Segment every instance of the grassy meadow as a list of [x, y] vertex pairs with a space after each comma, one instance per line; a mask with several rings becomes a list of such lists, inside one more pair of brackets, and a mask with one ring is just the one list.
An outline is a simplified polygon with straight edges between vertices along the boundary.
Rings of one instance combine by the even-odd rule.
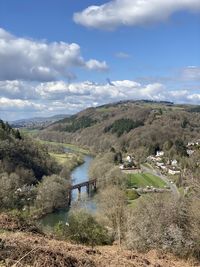
[[131, 187], [143, 188], [148, 186], [152, 186], [156, 188], [162, 188], [167, 185], [166, 184], [162, 179], [154, 175], [147, 173], [139, 173], [135, 174], [128, 174], [128, 186]]

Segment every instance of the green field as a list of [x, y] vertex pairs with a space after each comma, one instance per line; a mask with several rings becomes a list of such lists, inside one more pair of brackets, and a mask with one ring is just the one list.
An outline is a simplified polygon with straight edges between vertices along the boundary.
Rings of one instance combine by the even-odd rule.
[[134, 187], [140, 188], [141, 187], [143, 188], [147, 186], [152, 186], [156, 188], [162, 188], [167, 185], [166, 184], [166, 183], [158, 177], [154, 175], [147, 173], [140, 173], [136, 174], [128, 174], [128, 186], [129, 188]]
[[84, 159], [82, 155], [82, 154], [65, 153], [60, 154], [54, 153], [49, 153], [56, 161], [59, 165], [66, 166], [70, 171], [72, 170], [79, 165], [83, 163], [84, 163]]
[[39, 131], [38, 129], [34, 129], [20, 128], [20, 132], [24, 134], [28, 134], [33, 135], [37, 134]]
[[62, 143], [56, 142], [46, 141], [38, 139], [37, 139], [40, 143], [44, 144], [59, 145], [64, 146], [62, 147], [68, 148], [74, 151], [75, 152], [81, 153], [84, 154], [90, 154], [89, 150], [85, 149], [75, 145], [71, 144]]
[[73, 154], [65, 153], [58, 154], [56, 153], [50, 153], [52, 152], [48, 153], [60, 164], [62, 165], [66, 163], [64, 162], [71, 161], [73, 157]]

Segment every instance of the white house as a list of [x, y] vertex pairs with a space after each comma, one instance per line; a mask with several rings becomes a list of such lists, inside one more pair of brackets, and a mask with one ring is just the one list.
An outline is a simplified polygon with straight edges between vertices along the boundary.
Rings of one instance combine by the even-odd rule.
[[173, 166], [177, 166], [178, 162], [175, 158], [174, 160], [171, 161], [171, 165]]
[[180, 171], [173, 170], [169, 169], [168, 172], [168, 173], [172, 175], [179, 174], [180, 174]]
[[158, 162], [155, 164], [159, 167], [163, 166], [165, 164], [162, 162]]
[[156, 155], [157, 157], [161, 157], [164, 156], [164, 151], [157, 151]]
[[187, 146], [190, 147], [190, 146], [194, 146], [196, 144], [193, 142], [188, 142]]
[[168, 168], [164, 165], [162, 165], [161, 168], [162, 170], [166, 170]]
[[128, 155], [126, 158], [126, 162], [127, 161], [130, 163], [133, 161], [132, 156]]
[[195, 151], [190, 149], [188, 149], [187, 152], [187, 153], [190, 157]]

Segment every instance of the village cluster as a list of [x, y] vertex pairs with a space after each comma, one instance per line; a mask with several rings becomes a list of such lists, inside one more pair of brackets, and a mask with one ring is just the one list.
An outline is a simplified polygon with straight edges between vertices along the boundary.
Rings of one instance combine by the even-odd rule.
[[[177, 175], [181, 173], [181, 168], [179, 165], [178, 160], [174, 158], [175, 159], [169, 160], [171, 159], [166, 159], [164, 151], [158, 151], [157, 150], [156, 155], [151, 155], [147, 157], [147, 162], [153, 166], [154, 167], [160, 170], [162, 174], [175, 175]], [[135, 166], [137, 165], [134, 160], [134, 157], [130, 155], [129, 155], [123, 160], [123, 164], [122, 164], [119, 166], [121, 170], [130, 170], [130, 169], [139, 171], [139, 169]], [[189, 157], [194, 153], [196, 152], [194, 151], [200, 148], [200, 140], [196, 140], [198, 141], [188, 142], [187, 147], [187, 153]]]

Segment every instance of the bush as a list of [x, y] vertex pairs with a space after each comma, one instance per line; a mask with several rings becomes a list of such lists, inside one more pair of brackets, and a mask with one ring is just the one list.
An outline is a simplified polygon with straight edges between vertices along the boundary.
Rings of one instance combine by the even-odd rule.
[[139, 198], [140, 195], [134, 190], [130, 189], [132, 190], [128, 190], [126, 191], [126, 195], [128, 199], [129, 200], [134, 200], [138, 198]]
[[100, 225], [92, 215], [82, 210], [80, 210], [76, 211], [70, 212], [68, 219], [68, 223], [65, 225], [64, 223], [60, 223], [55, 227], [55, 231], [58, 237], [63, 237], [74, 242], [89, 245], [93, 247], [96, 245], [104, 245], [109, 244], [111, 243], [111, 239], [109, 238], [108, 231], [101, 225]]

